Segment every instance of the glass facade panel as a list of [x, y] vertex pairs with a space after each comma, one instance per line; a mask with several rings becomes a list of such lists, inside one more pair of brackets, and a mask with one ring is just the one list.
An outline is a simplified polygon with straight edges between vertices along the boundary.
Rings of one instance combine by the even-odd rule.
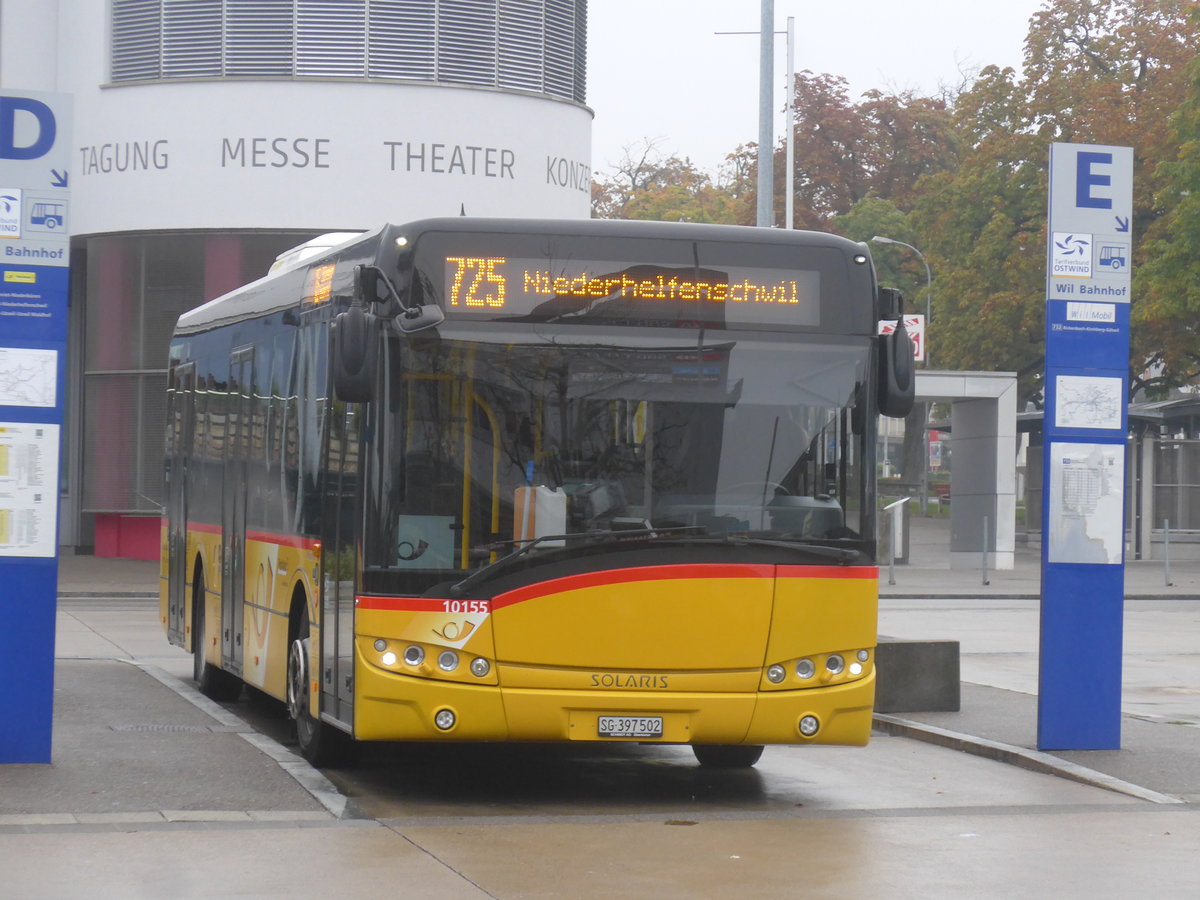
[[[293, 233], [132, 235], [90, 238], [83, 243], [86, 264], [85, 332], [83, 367], [81, 506], [83, 513], [159, 514], [162, 505], [167, 353], [171, 334], [180, 314], [232, 288], [263, 276], [279, 253], [316, 235], [310, 231]], [[263, 429], [257, 439], [265, 440], [265, 419], [276, 408], [266, 401], [260, 411]], [[264, 396], [269, 396], [269, 384], [262, 384]]]

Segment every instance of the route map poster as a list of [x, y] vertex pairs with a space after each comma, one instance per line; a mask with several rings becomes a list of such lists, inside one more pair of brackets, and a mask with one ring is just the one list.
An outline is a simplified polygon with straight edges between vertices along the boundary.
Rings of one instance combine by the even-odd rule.
[[16, 406], [46, 408], [55, 408], [57, 401], [57, 388], [58, 354], [56, 350], [48, 349], [0, 347], [0, 406]]

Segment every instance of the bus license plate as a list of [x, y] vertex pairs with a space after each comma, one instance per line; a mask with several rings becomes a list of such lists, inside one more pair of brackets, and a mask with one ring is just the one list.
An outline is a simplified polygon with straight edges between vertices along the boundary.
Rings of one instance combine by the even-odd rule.
[[598, 716], [598, 733], [600, 737], [617, 738], [661, 738], [663, 734], [663, 718], [659, 716]]

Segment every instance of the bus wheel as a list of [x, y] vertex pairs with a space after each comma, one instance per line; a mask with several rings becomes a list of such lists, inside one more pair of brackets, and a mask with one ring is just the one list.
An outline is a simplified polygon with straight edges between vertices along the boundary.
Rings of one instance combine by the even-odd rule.
[[289, 715], [295, 723], [297, 741], [304, 757], [314, 766], [325, 766], [336, 765], [348, 759], [351, 741], [344, 733], [312, 716], [310, 711], [311, 689], [312, 683], [309, 670], [310, 652], [310, 630], [306, 608], [301, 617], [298, 632], [289, 649], [287, 668], [287, 704]]
[[753, 766], [761, 757], [764, 747], [760, 745], [712, 745], [696, 744], [692, 746], [695, 757], [702, 766], [718, 768], [744, 768]]
[[205, 623], [205, 599], [206, 595], [203, 571], [198, 569], [193, 585], [193, 637], [192, 641], [193, 657], [193, 677], [201, 693], [215, 701], [233, 701], [239, 697], [243, 686], [241, 679], [205, 661], [206, 642]]

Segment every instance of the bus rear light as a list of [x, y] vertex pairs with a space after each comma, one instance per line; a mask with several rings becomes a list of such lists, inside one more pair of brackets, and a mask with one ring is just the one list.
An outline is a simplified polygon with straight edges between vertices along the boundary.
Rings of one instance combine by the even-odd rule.
[[820, 724], [816, 716], [810, 714], [801, 717], [798, 723], [798, 729], [801, 735], [808, 738], [815, 736], [819, 730]]

